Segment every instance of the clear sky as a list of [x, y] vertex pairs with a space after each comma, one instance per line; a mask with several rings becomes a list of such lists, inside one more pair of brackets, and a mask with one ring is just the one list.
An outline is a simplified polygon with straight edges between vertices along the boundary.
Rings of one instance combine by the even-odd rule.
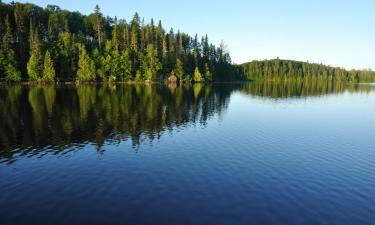
[[239, 63], [257, 59], [268, 59], [276, 57], [322, 63], [334, 66], [340, 66], [348, 69], [355, 68], [359, 69], [368, 68], [375, 69], [375, 0], [316, 0], [312, 1], [290, 0], [232, 0], [228, 1], [210, 0], [192, 0], [186, 1], [168, 0], [32, 0], [20, 2], [31, 2], [41, 6], [52, 4], [58, 5], [62, 8], [77, 11], [87, 14], [92, 12], [96, 4], [99, 4], [104, 15], [130, 20], [136, 11], [147, 20], [151, 18], [157, 20], [161, 19], [165, 27], [171, 27], [193, 35], [197, 33], [201, 35], [208, 34], [211, 42], [219, 44], [222, 39], [227, 45], [232, 57], [232, 62]]

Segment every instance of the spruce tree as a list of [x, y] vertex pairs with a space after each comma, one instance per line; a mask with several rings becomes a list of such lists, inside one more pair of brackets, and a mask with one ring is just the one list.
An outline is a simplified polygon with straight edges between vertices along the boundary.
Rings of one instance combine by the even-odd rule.
[[2, 38], [2, 41], [0, 51], [0, 78], [3, 78], [8, 81], [20, 81], [21, 79], [21, 74], [17, 66], [15, 55], [11, 45], [12, 45], [13, 35], [12, 37], [11, 29], [9, 21], [9, 16], [6, 17], [5, 26], [5, 32]]
[[183, 68], [183, 64], [179, 58], [178, 60], [177, 58], [175, 67], [174, 72], [175, 76], [176, 75], [180, 82], [183, 80], [184, 73]]
[[86, 51], [85, 47], [82, 45], [80, 45], [79, 48], [79, 59], [78, 63], [77, 80], [80, 81], [94, 81], [96, 77], [96, 71], [94, 62], [90, 57]]
[[194, 72], [194, 76], [193, 78], [194, 82], [198, 83], [203, 81], [203, 79], [198, 67], [196, 67]]
[[55, 81], [54, 80], [56, 74], [55, 71], [53, 64], [53, 62], [51, 58], [50, 52], [47, 49], [44, 59], [44, 63], [43, 76], [43, 80], [47, 82]]
[[117, 21], [117, 17], [115, 17], [114, 24], [112, 32], [112, 43], [114, 48], [118, 50], [119, 50], [120, 44], [120, 37], [119, 26]]
[[31, 46], [31, 50], [30, 54], [31, 56], [27, 64], [27, 70], [29, 77], [30, 81], [39, 81], [42, 77], [43, 69], [43, 65], [41, 49], [41, 45], [38, 32], [37, 29], [34, 33], [31, 29], [31, 34], [32, 36], [30, 42]]
[[102, 29], [103, 31], [103, 22], [102, 13], [101, 13], [99, 5], [97, 5], [95, 6], [94, 17], [94, 21], [93, 28], [96, 33], [97, 41], [98, 41], [99, 49], [101, 49], [102, 42], [103, 36]]
[[147, 46], [147, 53], [143, 61], [144, 61], [144, 64], [143, 71], [145, 75], [146, 80], [153, 80], [160, 69], [161, 67], [161, 65], [157, 57], [157, 52], [152, 43]]

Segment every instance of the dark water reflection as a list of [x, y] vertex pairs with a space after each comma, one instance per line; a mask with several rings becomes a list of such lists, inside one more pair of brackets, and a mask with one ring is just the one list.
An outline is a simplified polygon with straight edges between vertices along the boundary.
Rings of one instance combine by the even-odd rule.
[[15, 154], [26, 156], [39, 156], [44, 154], [47, 147], [49, 153], [62, 154], [72, 146], [88, 142], [96, 144], [99, 153], [104, 142], [117, 143], [123, 140], [130, 140], [135, 149], [141, 141], [150, 142], [159, 138], [163, 133], [194, 124], [205, 126], [208, 119], [217, 114], [225, 114], [232, 92], [241, 92], [253, 96], [276, 99], [295, 97], [302, 98], [342, 93], [346, 91], [368, 93], [375, 88], [370, 85], [350, 84], [319, 81], [305, 83], [292, 80], [286, 82], [264, 82], [241, 84], [204, 85], [200, 84], [183, 86], [173, 85], [100, 85], [60, 86], [4, 86], [0, 88], [0, 158], [1, 162], [13, 162]]
[[0, 86], [0, 225], [43, 224], [213, 224], [217, 225], [254, 224], [372, 224], [375, 219], [375, 90], [373, 85], [335, 83], [316, 80], [306, 82], [295, 80], [283, 82], [265, 82], [238, 84], [192, 85], [188, 86], [140, 85], [22, 86]]
[[13, 154], [11, 150], [16, 149], [24, 154], [37, 155], [41, 149], [47, 146], [53, 146], [58, 154], [70, 145], [86, 142], [92, 142], [96, 144], [99, 150], [105, 141], [114, 142], [130, 139], [134, 146], [138, 145], [142, 138], [148, 141], [156, 139], [165, 131], [187, 125], [189, 123], [198, 123], [202, 125], [215, 113], [221, 113], [225, 109], [232, 91], [232, 87], [222, 86], [218, 92], [218, 87], [205, 85], [183, 86], [172, 85], [168, 86], [160, 85], [130, 85], [108, 86], [82, 85], [78, 87], [33, 86], [29, 87], [13, 86], [1, 89], [0, 111], [1, 119], [0, 133], [1, 137], [0, 147], [2, 160], [11, 160]]

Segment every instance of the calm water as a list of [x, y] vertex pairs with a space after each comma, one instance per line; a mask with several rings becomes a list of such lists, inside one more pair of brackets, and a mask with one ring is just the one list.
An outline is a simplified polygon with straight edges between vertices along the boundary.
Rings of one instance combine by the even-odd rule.
[[237, 85], [205, 85], [185, 86], [139, 85], [97, 86], [0, 87], [0, 225], [37, 224], [211, 224], [352, 224], [375, 224], [375, 86], [369, 85], [272, 83], [268, 82]]

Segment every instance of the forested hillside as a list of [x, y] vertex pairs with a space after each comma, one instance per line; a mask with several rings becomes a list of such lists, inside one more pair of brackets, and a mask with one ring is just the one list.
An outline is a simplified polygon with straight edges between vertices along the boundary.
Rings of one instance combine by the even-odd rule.
[[207, 36], [201, 38], [196, 35], [192, 37], [185, 33], [171, 29], [166, 31], [161, 22], [155, 23], [152, 19], [148, 24], [136, 13], [130, 21], [103, 16], [98, 5], [91, 15], [86, 15], [61, 9], [57, 6], [52, 5], [42, 8], [32, 4], [10, 3], [11, 4], [0, 3], [0, 80], [7, 81], [17, 81], [24, 80], [40, 82], [63, 81], [127, 81], [164, 80], [168, 78], [174, 81], [190, 81], [201, 82], [238, 80], [239, 76], [235, 67], [231, 65], [231, 59], [223, 44], [217, 47], [210, 43]]
[[285, 78], [312, 79], [318, 78], [320, 79], [341, 81], [358, 82], [375, 82], [375, 72], [370, 70], [352, 70], [348, 71], [344, 69], [336, 67], [327, 66], [320, 64], [288, 60], [274, 59], [272, 60], [254, 61], [242, 64], [241, 66], [243, 70], [244, 77], [251, 80], [274, 79], [287, 79]]

